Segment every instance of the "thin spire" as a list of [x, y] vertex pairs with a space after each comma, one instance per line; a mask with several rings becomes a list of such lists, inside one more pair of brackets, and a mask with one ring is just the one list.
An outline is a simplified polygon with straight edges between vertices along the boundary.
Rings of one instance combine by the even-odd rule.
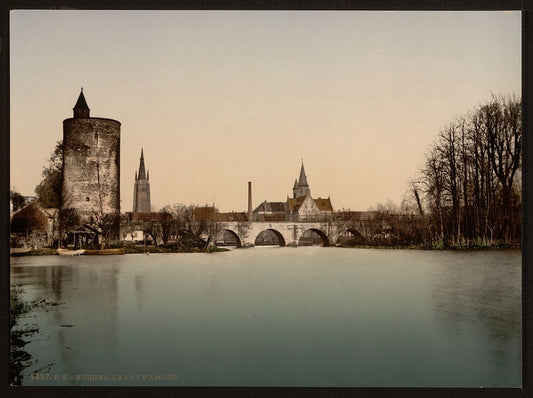
[[138, 176], [138, 180], [145, 180], [147, 179], [146, 176], [145, 166], [144, 162], [143, 149], [141, 149], [141, 155], [139, 169]]

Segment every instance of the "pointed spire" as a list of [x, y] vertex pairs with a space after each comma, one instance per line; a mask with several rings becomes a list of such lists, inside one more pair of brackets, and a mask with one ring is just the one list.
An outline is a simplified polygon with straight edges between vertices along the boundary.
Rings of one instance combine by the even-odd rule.
[[302, 159], [302, 164], [299, 178], [298, 185], [298, 186], [303, 187], [308, 187], [308, 185], [304, 168], [303, 161]]
[[297, 179], [296, 178], [294, 182], [293, 188], [297, 188], [298, 184]]
[[141, 149], [141, 155], [139, 169], [138, 176], [138, 180], [146, 180], [146, 174], [144, 162], [143, 149]]
[[81, 88], [81, 91], [78, 99], [73, 109], [74, 113], [74, 118], [89, 118], [89, 114], [90, 110], [85, 99], [83, 92], [83, 88]]
[[147, 171], [147, 180], [149, 180], [149, 171]]
[[135, 181], [139, 180], [138, 179], [137, 171], [135, 171]]

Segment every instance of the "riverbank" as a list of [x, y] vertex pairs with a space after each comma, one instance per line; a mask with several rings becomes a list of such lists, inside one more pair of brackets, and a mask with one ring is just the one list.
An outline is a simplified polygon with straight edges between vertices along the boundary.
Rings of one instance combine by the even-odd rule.
[[[452, 251], [471, 250], [481, 251], [488, 250], [517, 250], [521, 249], [521, 245], [515, 245], [507, 243], [499, 243], [501, 244], [469, 245], [446, 246], [441, 244], [431, 245], [342, 245], [333, 247], [361, 249], [368, 249], [423, 250], [448, 250]], [[151, 246], [130, 245], [124, 246], [125, 254], [143, 254], [150, 253], [154, 254], [159, 253], [208, 253], [229, 251], [229, 249], [215, 246], [210, 246], [206, 248], [193, 247], [176, 244], [171, 245]], [[57, 248], [43, 248], [32, 250], [26, 253], [11, 254], [13, 257], [28, 256], [36, 256], [57, 255]]]
[[356, 245], [341, 245], [336, 247], [348, 248], [371, 249], [392, 249], [415, 250], [435, 250], [440, 251], [444, 250], [453, 251], [474, 250], [478, 251], [493, 250], [521, 250], [521, 244], [514, 244], [504, 243], [506, 244], [466, 245], [462, 245], [448, 246], [440, 244], [432, 245]]
[[164, 246], [124, 246], [125, 254], [134, 254], [157, 253], [203, 253], [222, 252], [227, 251], [230, 249], [221, 248], [216, 246], [212, 246], [205, 248], [183, 246], [181, 245], [170, 245]]
[[[208, 253], [229, 251], [229, 249], [213, 246], [206, 248], [179, 246], [124, 246], [125, 252], [124, 254], [134, 254], [157, 253]], [[40, 256], [57, 255], [57, 248], [43, 248], [41, 249], [32, 249], [31, 251], [24, 253], [16, 253], [10, 255], [14, 257], [33, 256]]]

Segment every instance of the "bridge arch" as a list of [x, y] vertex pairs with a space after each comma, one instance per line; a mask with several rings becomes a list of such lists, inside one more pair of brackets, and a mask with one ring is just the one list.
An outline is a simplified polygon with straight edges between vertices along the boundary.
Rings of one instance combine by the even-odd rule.
[[278, 243], [276, 243], [280, 246], [285, 246], [286, 244], [285, 238], [283, 236], [280, 232], [275, 229], [271, 228], [268, 228], [263, 230], [258, 233], [254, 240], [254, 246], [267, 245], [271, 244], [273, 245], [277, 244], [272, 241], [272, 243], [266, 243], [264, 242], [269, 242], [269, 235], [274, 237], [277, 238]]
[[349, 227], [345, 229], [345, 233], [338, 237], [337, 242], [339, 244], [351, 246], [364, 244], [366, 240], [365, 240], [364, 236], [355, 228], [353, 227]]
[[[298, 245], [304, 245], [304, 241], [308, 239], [305, 235], [312, 235], [320, 237], [322, 241], [322, 246], [329, 246], [330, 244], [329, 239], [326, 233], [321, 230], [317, 228], [310, 228], [306, 230], [302, 233], [302, 234], [298, 240]], [[308, 241], [312, 241], [312, 237], [310, 237]], [[315, 234], [308, 234], [308, 232], [311, 232]]]
[[225, 246], [223, 245], [233, 246], [232, 242], [236, 242], [235, 246], [240, 247], [242, 246], [242, 242], [237, 233], [230, 229], [226, 228], [225, 228], [216, 234], [215, 239], [215, 244], [218, 246]]

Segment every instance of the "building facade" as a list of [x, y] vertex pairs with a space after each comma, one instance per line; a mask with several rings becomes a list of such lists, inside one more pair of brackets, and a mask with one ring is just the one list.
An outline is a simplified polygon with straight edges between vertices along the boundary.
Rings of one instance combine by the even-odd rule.
[[143, 153], [143, 149], [141, 149], [141, 153], [139, 169], [135, 174], [134, 192], [133, 203], [133, 213], [150, 213], [151, 211], [150, 195], [149, 172], [145, 170], [144, 157]]
[[293, 187], [293, 195], [284, 202], [271, 202], [263, 201], [253, 212], [252, 221], [316, 221], [325, 220], [333, 214], [333, 210], [330, 198], [321, 198], [313, 199], [311, 193], [304, 167], [302, 162], [299, 178], [295, 180]]
[[73, 117], [63, 121], [63, 151], [62, 208], [74, 208], [81, 217], [82, 222], [91, 223], [97, 218], [107, 214], [120, 214], [120, 131], [121, 123], [112, 119], [90, 117], [90, 110], [85, 99], [82, 89], [78, 99], [73, 109]]
[[325, 199], [320, 197], [316, 199], [312, 198], [303, 163], [302, 164], [299, 177], [295, 182], [293, 188], [293, 198], [287, 198], [287, 205], [288, 221], [313, 221], [324, 220], [333, 214], [333, 210], [330, 198]]

